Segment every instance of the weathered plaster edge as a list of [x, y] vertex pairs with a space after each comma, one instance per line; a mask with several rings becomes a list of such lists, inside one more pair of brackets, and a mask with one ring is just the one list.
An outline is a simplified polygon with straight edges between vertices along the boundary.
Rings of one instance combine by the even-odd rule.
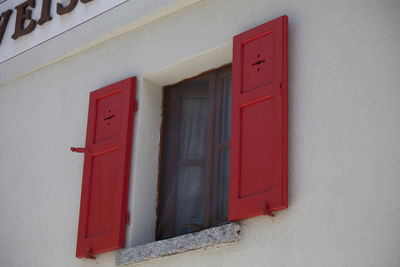
[[119, 265], [136, 263], [166, 256], [182, 253], [188, 251], [200, 249], [221, 244], [237, 242], [239, 240], [240, 226], [237, 222], [227, 224], [207, 229], [197, 232], [183, 235], [168, 239], [152, 242], [144, 245], [128, 248], [118, 251], [116, 258], [116, 264]]

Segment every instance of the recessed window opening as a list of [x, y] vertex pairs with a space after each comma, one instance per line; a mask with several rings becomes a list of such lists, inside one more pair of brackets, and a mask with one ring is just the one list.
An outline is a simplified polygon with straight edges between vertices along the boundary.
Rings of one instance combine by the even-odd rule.
[[231, 95], [232, 85], [231, 66], [226, 66], [206, 73], [177, 84], [164, 87], [165, 95], [161, 170], [160, 176], [159, 207], [157, 229], [156, 235], [158, 240], [196, 231], [228, 222], [228, 209], [230, 141], [231, 107]]

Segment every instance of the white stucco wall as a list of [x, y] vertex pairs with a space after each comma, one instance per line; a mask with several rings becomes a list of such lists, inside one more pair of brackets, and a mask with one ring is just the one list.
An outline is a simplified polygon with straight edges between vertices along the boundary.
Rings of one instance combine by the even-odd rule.
[[[157, 169], [161, 96], [160, 88], [164, 85], [229, 62], [232, 36], [284, 14], [289, 15], [289, 208], [278, 213], [275, 218], [257, 217], [244, 221], [239, 244], [193, 252], [143, 263], [136, 266], [312, 266], [400, 266], [400, 228], [400, 90], [400, 2], [395, 0], [374, 1], [370, 0], [332, 1], [305, 0], [301, 1], [277, 0], [210, 0], [197, 3], [43, 67], [32, 64], [33, 72], [25, 69], [20, 73], [14, 69], [10, 70], [0, 92], [0, 266], [114, 266], [115, 252], [99, 255], [95, 261], [75, 259], [75, 251], [83, 162], [82, 155], [70, 153], [69, 146], [84, 146], [89, 92], [127, 77], [138, 75], [139, 112], [136, 117], [129, 208], [133, 213], [126, 244], [131, 245], [151, 241], [155, 219], [156, 189]], [[26, 53], [23, 61], [33, 60], [48, 47], [36, 47], [31, 59]], [[15, 68], [16, 64], [6, 65], [2, 64], [0, 69]]]

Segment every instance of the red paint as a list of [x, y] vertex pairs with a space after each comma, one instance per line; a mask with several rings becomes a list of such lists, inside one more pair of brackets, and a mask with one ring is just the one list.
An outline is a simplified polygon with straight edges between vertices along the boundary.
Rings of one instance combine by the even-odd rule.
[[70, 148], [72, 152], [81, 153], [85, 153], [86, 149], [84, 148], [74, 147], [72, 147]]
[[84, 152], [84, 164], [79, 223], [76, 254], [78, 258], [86, 257], [90, 258], [94, 255], [124, 247], [125, 238], [128, 191], [131, 155], [134, 112], [134, 106], [136, 87], [136, 76], [92, 92], [90, 96], [88, 122], [85, 148], [70, 148], [76, 152]]
[[235, 36], [233, 40], [232, 107], [230, 178], [229, 217], [230, 222], [264, 214], [273, 216], [272, 211], [288, 208], [287, 158], [288, 108], [288, 71], [288, 16], [283, 16]]

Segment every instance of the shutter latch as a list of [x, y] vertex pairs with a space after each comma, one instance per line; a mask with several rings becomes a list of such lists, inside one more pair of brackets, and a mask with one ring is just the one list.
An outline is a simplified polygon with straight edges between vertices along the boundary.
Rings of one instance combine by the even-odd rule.
[[263, 208], [262, 212], [263, 210], [263, 215], [267, 215], [271, 217], [274, 217], [275, 216], [274, 212], [273, 214], [271, 210], [270, 212], [269, 206], [267, 202], [264, 202], [263, 204]]
[[136, 100], [134, 100], [134, 111], [137, 112], [139, 108], [138, 105], [138, 101]]
[[70, 148], [72, 152], [81, 153], [85, 153], [86, 152], [86, 148], [72, 147]]

